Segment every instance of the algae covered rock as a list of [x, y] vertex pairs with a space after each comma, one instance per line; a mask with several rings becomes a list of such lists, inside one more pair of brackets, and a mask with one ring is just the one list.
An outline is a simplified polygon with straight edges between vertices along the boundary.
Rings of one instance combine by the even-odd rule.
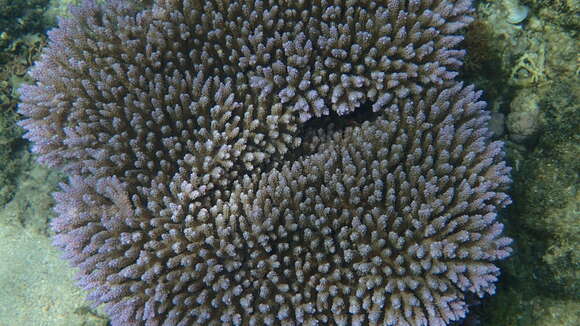
[[510, 133], [510, 138], [517, 142], [521, 142], [531, 138], [538, 133], [541, 126], [541, 114], [539, 102], [540, 98], [530, 89], [524, 89], [517, 94], [510, 104], [511, 109], [507, 119], [507, 126]]

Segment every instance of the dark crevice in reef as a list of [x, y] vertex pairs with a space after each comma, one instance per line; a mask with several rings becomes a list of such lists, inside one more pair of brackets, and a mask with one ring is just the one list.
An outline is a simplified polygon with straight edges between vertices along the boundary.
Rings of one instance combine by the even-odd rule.
[[367, 101], [351, 113], [344, 115], [340, 115], [331, 110], [329, 114], [321, 117], [312, 118], [300, 126], [299, 136], [302, 140], [302, 144], [297, 150], [287, 154], [284, 159], [293, 160], [297, 159], [301, 156], [311, 154], [316, 151], [316, 146], [312, 148], [312, 139], [318, 136], [329, 135], [334, 132], [343, 130], [349, 127], [359, 126], [365, 122], [373, 122], [380, 116], [380, 112], [373, 112], [372, 108], [373, 102]]
[[[339, 115], [334, 111], [330, 111], [330, 114], [320, 117], [312, 118], [301, 125], [297, 135], [302, 139], [302, 144], [295, 150], [290, 150], [282, 156], [277, 154], [272, 156], [271, 162], [259, 166], [261, 172], [268, 172], [275, 168], [280, 168], [280, 162], [295, 161], [303, 156], [312, 154], [316, 151], [311, 148], [311, 141], [315, 136], [328, 135], [332, 132], [343, 130], [348, 127], [357, 126], [367, 121], [371, 122], [377, 119], [380, 114], [372, 111], [372, 102], [368, 101], [362, 105], [353, 112], [345, 115]], [[252, 172], [245, 171], [240, 171], [240, 175], [252, 175]]]
[[379, 112], [373, 112], [372, 109], [373, 102], [367, 101], [353, 112], [345, 115], [339, 115], [334, 111], [330, 111], [330, 114], [325, 116], [312, 118], [306, 122], [301, 127], [303, 136], [313, 131], [326, 129], [332, 125], [334, 130], [341, 130], [347, 127], [361, 124], [366, 121], [372, 122], [379, 116]]

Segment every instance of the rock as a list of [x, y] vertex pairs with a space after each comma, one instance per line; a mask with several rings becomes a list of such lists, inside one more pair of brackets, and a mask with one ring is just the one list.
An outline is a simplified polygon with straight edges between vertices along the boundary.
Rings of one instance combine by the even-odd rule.
[[535, 94], [529, 89], [524, 89], [519, 92], [510, 104], [510, 112], [507, 118], [507, 127], [510, 134], [510, 139], [516, 142], [524, 142], [531, 139], [534, 136], [536, 136], [541, 127], [541, 112], [539, 102], [539, 96]]

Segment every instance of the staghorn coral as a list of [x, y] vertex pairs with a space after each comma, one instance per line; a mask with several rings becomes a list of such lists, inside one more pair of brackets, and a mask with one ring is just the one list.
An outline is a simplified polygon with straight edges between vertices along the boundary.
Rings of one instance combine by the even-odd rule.
[[[221, 210], [223, 215], [239, 222], [240, 232], [246, 232], [257, 249], [250, 254], [266, 264], [268, 273], [264, 291], [271, 294], [259, 298], [257, 304], [268, 304], [264, 319], [299, 311], [306, 324], [330, 321], [337, 325], [444, 325], [464, 317], [467, 311], [464, 294], [470, 292], [482, 297], [485, 293], [494, 294], [499, 269], [491, 262], [509, 256], [511, 239], [500, 236], [503, 226], [496, 221], [496, 209], [510, 204], [509, 197], [503, 192], [509, 183], [508, 169], [502, 161], [501, 142], [488, 143], [489, 133], [485, 126], [489, 116], [480, 110], [485, 103], [476, 101], [480, 94], [458, 85], [441, 92], [430, 89], [422, 99], [388, 107], [384, 116], [360, 126], [328, 134], [314, 141], [313, 153], [253, 178], [245, 177], [235, 189], [229, 203]], [[276, 304], [266, 303], [269, 295], [277, 297]], [[221, 293], [215, 292], [208, 297], [220, 299]]]
[[130, 325], [144, 319], [153, 324], [256, 324], [277, 325], [329, 323], [340, 325], [380, 324], [397, 325], [443, 325], [464, 317], [467, 311], [464, 296], [468, 291], [480, 296], [493, 292], [499, 269], [491, 262], [508, 256], [510, 239], [499, 237], [503, 226], [495, 221], [496, 209], [510, 203], [503, 191], [509, 183], [508, 170], [502, 161], [501, 142], [488, 143], [489, 133], [484, 126], [489, 117], [481, 111], [484, 102], [477, 102], [479, 94], [459, 85], [441, 92], [432, 89], [419, 102], [407, 101], [405, 106], [390, 105], [378, 120], [312, 138], [305, 151], [312, 153], [267, 172], [245, 176], [233, 184], [231, 193], [218, 194], [201, 204], [191, 196], [196, 190], [174, 189], [172, 194], [151, 194], [165, 206], [155, 216], [143, 217], [145, 208], [132, 202], [123, 184], [114, 176], [98, 180], [75, 177], [56, 196], [58, 217], [53, 223], [57, 245], [65, 248], [67, 259], [80, 266], [83, 272], [80, 284], [93, 290], [92, 299], [106, 303], [115, 324]]
[[[182, 57], [186, 54], [165, 49], [166, 41], [155, 26], [162, 24], [153, 18], [154, 11], [136, 12], [129, 2], [114, 1], [104, 10], [90, 1], [75, 9], [71, 20], [63, 19], [59, 28], [50, 32], [51, 43], [30, 73], [39, 83], [21, 88], [23, 101], [19, 112], [32, 118], [21, 123], [28, 132], [26, 137], [35, 142], [34, 151], [40, 154], [39, 161], [49, 166], [62, 168], [71, 173], [90, 174], [101, 177], [114, 175], [135, 181], [133, 187], [164, 183], [166, 178], [189, 170], [193, 184], [203, 184], [211, 189], [215, 183], [222, 183], [234, 178], [237, 170], [231, 167], [240, 165], [250, 169], [273, 153], [284, 153], [290, 148], [295, 148], [301, 141], [294, 136], [297, 126], [290, 108], [255, 96], [240, 82], [196, 68], [194, 63]], [[236, 97], [235, 88], [249, 91]], [[62, 53], [67, 53], [67, 60], [62, 60]], [[167, 26], [163, 31], [171, 31]]]
[[[114, 325], [257, 325], [374, 324], [445, 325], [466, 315], [465, 293], [492, 293], [498, 270], [491, 262], [509, 254], [509, 239], [498, 237], [502, 227], [495, 220], [495, 210], [506, 205], [507, 169], [501, 159], [501, 143], [490, 143], [480, 94], [453, 82], [463, 51], [452, 49], [463, 37], [453, 34], [469, 22], [470, 1], [288, 1], [194, 1], [160, 0], [137, 5], [130, 1], [110, 1], [102, 6], [89, 1], [73, 10], [71, 19], [62, 19], [59, 28], [50, 32], [50, 44], [30, 74], [38, 83], [22, 87], [21, 122], [42, 164], [63, 169], [71, 176], [55, 196], [57, 217], [52, 222], [56, 245], [64, 249], [66, 259], [79, 268], [79, 283], [96, 303], [104, 303]], [[378, 120], [326, 136], [304, 131], [306, 119], [333, 113], [346, 114], [365, 104], [377, 112]], [[371, 289], [383, 285], [383, 297], [376, 291]]]
[[[139, 10], [131, 6], [129, 1], [110, 1], [104, 11], [91, 1], [74, 10], [72, 19], [64, 19], [60, 27], [50, 33], [52, 42], [31, 74], [40, 85], [24, 88], [22, 113], [36, 118], [24, 124], [43, 163], [55, 166], [61, 165], [64, 159], [77, 161], [96, 160], [85, 149], [94, 146], [95, 139], [83, 139], [83, 135], [96, 134], [95, 128], [117, 129], [136, 124], [153, 117], [142, 112], [156, 108], [173, 108], [165, 114], [156, 113], [154, 123], [158, 129], [168, 125], [167, 118], [186, 120], [181, 114], [197, 102], [201, 111], [217, 106], [232, 106], [245, 109], [230, 108], [231, 124], [234, 130], [239, 122], [246, 147], [258, 146], [242, 159], [252, 165], [260, 160], [250, 154], [264, 151], [265, 138], [276, 138], [268, 143], [267, 152], [282, 151], [295, 144], [292, 134], [297, 120], [302, 121], [334, 111], [347, 114], [364, 103], [421, 93], [424, 86], [441, 85], [455, 77], [465, 51], [453, 49], [463, 37], [454, 33], [472, 20], [467, 14], [471, 10], [470, 1], [389, 1], [382, 4], [375, 1], [346, 1], [343, 5], [320, 1], [315, 3], [250, 1], [244, 2], [159, 0], [149, 9]], [[209, 130], [206, 122], [193, 121], [189, 128]], [[115, 125], [97, 123], [101, 116], [115, 121]], [[119, 171], [128, 164], [99, 162], [94, 164], [119, 166]], [[255, 131], [255, 119], [268, 121]], [[220, 99], [212, 96], [222, 87]], [[79, 121], [92, 122], [78, 127]], [[46, 133], [51, 135], [49, 143], [45, 138]], [[195, 101], [203, 94], [204, 101]]]

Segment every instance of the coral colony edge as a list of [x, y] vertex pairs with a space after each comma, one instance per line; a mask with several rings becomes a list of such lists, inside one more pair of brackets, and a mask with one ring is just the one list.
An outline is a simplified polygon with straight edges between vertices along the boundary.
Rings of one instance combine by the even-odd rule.
[[[511, 239], [502, 236], [503, 225], [496, 220], [498, 210], [508, 205], [509, 168], [504, 164], [502, 142], [493, 142], [486, 126], [489, 116], [479, 91], [456, 80], [463, 58], [461, 29], [472, 21], [470, 0], [219, 1], [159, 0], [142, 3], [134, 1], [83, 2], [49, 34], [50, 42], [30, 73], [36, 82], [21, 89], [22, 124], [40, 163], [63, 170], [70, 176], [55, 195], [54, 243], [64, 251], [64, 258], [78, 268], [78, 282], [96, 304], [103, 304], [114, 325], [448, 325], [467, 316], [469, 296], [493, 295], [499, 271], [494, 262], [509, 256]], [[351, 123], [340, 122], [367, 109], [367, 118]]]

